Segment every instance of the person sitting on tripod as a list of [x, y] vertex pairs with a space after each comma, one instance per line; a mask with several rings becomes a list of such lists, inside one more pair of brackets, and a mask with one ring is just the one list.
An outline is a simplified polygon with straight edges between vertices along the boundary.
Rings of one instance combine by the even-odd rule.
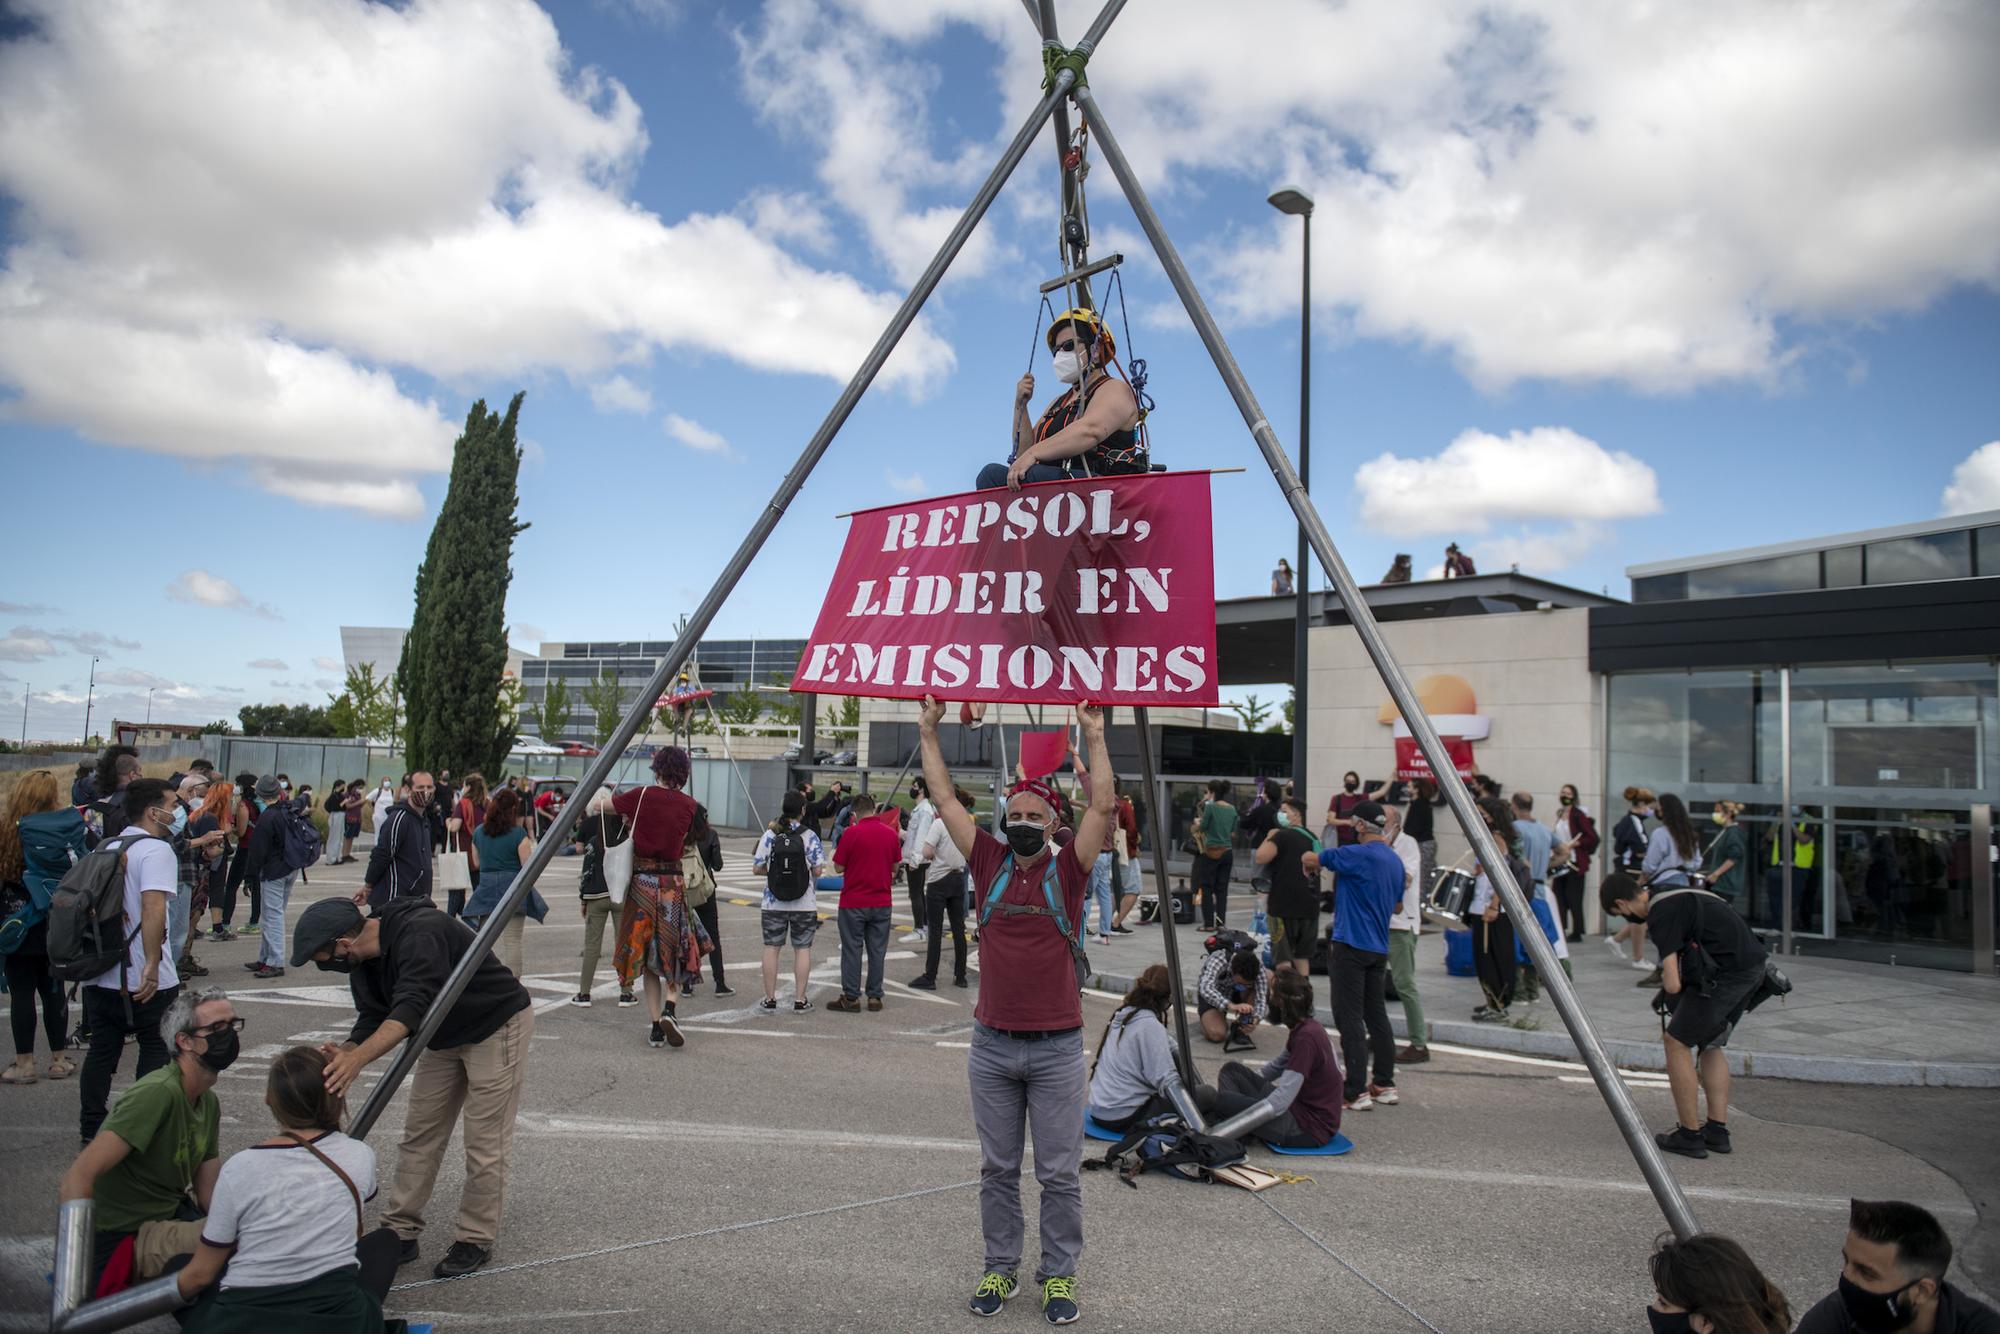
[[1031, 371], [1017, 382], [1011, 433], [1014, 451], [1011, 464], [991, 463], [981, 468], [975, 485], [980, 489], [1006, 488], [1017, 492], [1026, 483], [1068, 480], [1072, 478], [1148, 472], [1148, 457], [1139, 428], [1143, 414], [1129, 384], [1105, 371], [1116, 355], [1115, 341], [1095, 312], [1080, 308], [1063, 312], [1048, 329], [1047, 340], [1057, 378], [1070, 387], [1045, 410], [1038, 422], [1031, 423], [1027, 409], [1036, 385]]
[[1205, 1040], [1223, 1045], [1224, 1051], [1255, 1048], [1250, 1035], [1268, 1015], [1268, 980], [1255, 950], [1248, 948], [1218, 948], [1210, 951], [1204, 961], [1197, 987], [1200, 1027]]

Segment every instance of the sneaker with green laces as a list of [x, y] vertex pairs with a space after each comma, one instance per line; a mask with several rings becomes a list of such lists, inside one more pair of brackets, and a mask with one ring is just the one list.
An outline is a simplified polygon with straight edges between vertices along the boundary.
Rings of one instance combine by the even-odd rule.
[[1062, 1325], [1075, 1322], [1080, 1317], [1080, 1310], [1075, 1299], [1077, 1284], [1073, 1276], [1052, 1276], [1043, 1280], [1041, 1301], [1043, 1318], [1052, 1325]]
[[981, 1316], [992, 1316], [1000, 1314], [1006, 1301], [1012, 1298], [1020, 1289], [1015, 1275], [989, 1271], [983, 1277], [969, 1303], [969, 1309], [973, 1314]]

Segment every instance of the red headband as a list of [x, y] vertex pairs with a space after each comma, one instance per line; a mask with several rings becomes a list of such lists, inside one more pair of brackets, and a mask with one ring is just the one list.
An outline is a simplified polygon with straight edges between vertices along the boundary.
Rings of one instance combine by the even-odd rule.
[[1008, 789], [1006, 794], [1008, 798], [1023, 792], [1038, 796], [1048, 804], [1052, 812], [1059, 813], [1063, 804], [1057, 791], [1050, 785], [1038, 779], [1028, 779], [1017, 783]]

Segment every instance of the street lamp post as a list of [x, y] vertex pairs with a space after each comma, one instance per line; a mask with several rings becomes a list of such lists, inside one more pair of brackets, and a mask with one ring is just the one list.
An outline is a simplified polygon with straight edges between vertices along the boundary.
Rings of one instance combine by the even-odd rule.
[[89, 683], [87, 690], [86, 709], [82, 739], [82, 744], [87, 748], [91, 737], [90, 723], [94, 698], [94, 677], [95, 667], [100, 660], [94, 655], [91, 660]]
[[150, 724], [150, 714], [153, 700], [154, 688], [150, 686], [147, 690], [147, 707], [145, 723], [149, 728]]
[[[1309, 549], [1305, 527], [1299, 525], [1294, 569], [1295, 613], [1294, 694], [1292, 768], [1298, 799], [1306, 800], [1308, 749], [1308, 707]], [[1286, 187], [1269, 196], [1268, 202], [1284, 214], [1301, 217], [1303, 242], [1301, 321], [1301, 371], [1299, 419], [1299, 479], [1309, 495], [1310, 319], [1310, 225], [1314, 204], [1310, 195], [1296, 187]]]

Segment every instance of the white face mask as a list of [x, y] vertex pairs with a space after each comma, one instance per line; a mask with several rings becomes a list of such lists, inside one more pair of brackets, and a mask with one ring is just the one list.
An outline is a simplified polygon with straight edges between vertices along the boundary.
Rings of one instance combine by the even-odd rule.
[[1054, 373], [1061, 382], [1068, 384], [1075, 384], [1080, 377], [1081, 367], [1077, 353], [1072, 349], [1058, 352], [1054, 355], [1053, 364]]

